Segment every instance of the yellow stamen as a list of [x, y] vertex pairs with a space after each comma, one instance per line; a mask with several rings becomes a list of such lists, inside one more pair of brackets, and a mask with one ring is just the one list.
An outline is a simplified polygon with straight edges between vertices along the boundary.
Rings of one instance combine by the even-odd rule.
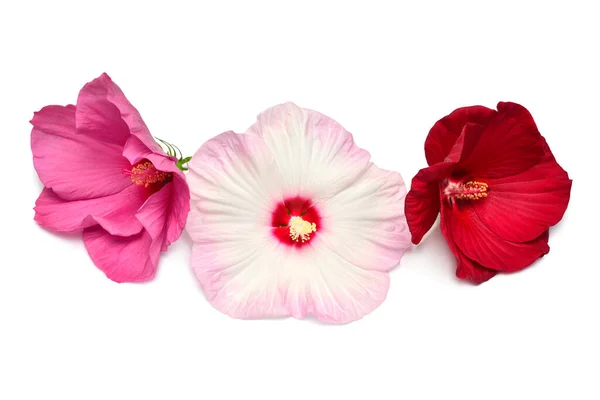
[[488, 186], [486, 183], [474, 181], [469, 181], [445, 192], [446, 195], [450, 195], [456, 199], [461, 199], [478, 200], [484, 198], [488, 196]]
[[310, 234], [316, 231], [316, 224], [304, 220], [299, 216], [291, 217], [289, 224], [290, 236], [293, 240], [297, 242], [300, 240], [303, 242], [310, 240]]
[[163, 182], [167, 180], [171, 174], [167, 173], [157, 170], [151, 162], [146, 160], [136, 165], [128, 174], [131, 175], [131, 179], [134, 184], [147, 187], [152, 184], [159, 182]]

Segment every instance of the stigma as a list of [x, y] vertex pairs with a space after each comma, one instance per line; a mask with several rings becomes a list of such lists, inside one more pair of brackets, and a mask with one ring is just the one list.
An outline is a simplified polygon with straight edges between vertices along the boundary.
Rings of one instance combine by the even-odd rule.
[[478, 200], [484, 198], [488, 196], [488, 186], [486, 183], [475, 181], [469, 181], [465, 183], [448, 182], [443, 191], [443, 196], [450, 199], [467, 200]]
[[157, 170], [150, 160], [142, 160], [136, 164], [131, 170], [127, 170], [123, 169], [123, 173], [130, 176], [133, 183], [140, 186], [148, 187], [151, 185], [168, 182], [172, 177], [172, 173], [169, 173]]
[[292, 240], [296, 242], [305, 242], [310, 240], [310, 234], [316, 231], [316, 224], [304, 220], [299, 216], [291, 216], [289, 223], [289, 234]]

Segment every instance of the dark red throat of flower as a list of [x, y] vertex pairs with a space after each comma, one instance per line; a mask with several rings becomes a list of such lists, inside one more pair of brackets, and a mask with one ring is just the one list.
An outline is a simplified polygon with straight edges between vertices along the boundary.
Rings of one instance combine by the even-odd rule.
[[443, 189], [442, 192], [443, 197], [452, 203], [455, 200], [477, 200], [482, 199], [488, 196], [488, 186], [486, 183], [474, 181], [469, 181], [465, 183], [462, 183], [449, 180]]
[[130, 170], [123, 169], [122, 171], [125, 175], [129, 175], [133, 183], [139, 186], [146, 188], [155, 189], [152, 191], [156, 191], [163, 187], [164, 185], [172, 180], [172, 172], [165, 172], [157, 170], [153, 164], [148, 160], [144, 159], [135, 164]]
[[282, 243], [289, 246], [301, 247], [313, 240], [321, 226], [321, 219], [317, 210], [310, 200], [302, 197], [287, 198], [282, 202], [278, 203], [272, 213], [272, 224], [274, 236]]

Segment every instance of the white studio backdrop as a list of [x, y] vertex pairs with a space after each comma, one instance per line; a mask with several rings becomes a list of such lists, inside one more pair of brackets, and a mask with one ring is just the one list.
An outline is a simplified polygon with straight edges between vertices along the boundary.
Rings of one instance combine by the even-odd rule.
[[[393, 1], [240, 1], [200, 2], [102, 1], [5, 1], [0, 4], [0, 128], [3, 137], [0, 262], [0, 399], [548, 399], [600, 399], [600, 361], [598, 229], [598, 118], [600, 107], [599, 16], [595, 2], [475, 1], [471, 2]], [[93, 266], [79, 237], [51, 234], [35, 225], [32, 208], [41, 187], [32, 165], [29, 138], [32, 113], [48, 104], [74, 104], [81, 86], [106, 71], [137, 107], [153, 134], [176, 144], [188, 155], [213, 136], [229, 129], [242, 133], [262, 110], [286, 100], [325, 113], [340, 122], [380, 167], [399, 171], [407, 183], [425, 164], [423, 141], [434, 122], [458, 107], [477, 104], [495, 108], [497, 101], [514, 101], [528, 107], [559, 162], [574, 180], [570, 205], [562, 222], [550, 231], [550, 254], [519, 274], [500, 275], [477, 287], [455, 279], [455, 261], [436, 225], [421, 245], [410, 250], [391, 274], [391, 286], [386, 302], [361, 321], [338, 327], [294, 319], [241, 321], [219, 313], [209, 305], [189, 268], [191, 241], [186, 233], [163, 255], [156, 279], [146, 284], [115, 284]]]

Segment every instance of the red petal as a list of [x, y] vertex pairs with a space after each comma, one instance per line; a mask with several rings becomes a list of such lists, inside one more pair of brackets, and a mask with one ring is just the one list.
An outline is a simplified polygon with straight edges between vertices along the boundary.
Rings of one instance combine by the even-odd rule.
[[484, 130], [483, 126], [478, 124], [468, 123], [464, 127], [461, 134], [448, 154], [445, 160], [447, 161], [458, 162], [469, 158], [476, 146]]
[[434, 223], [437, 217], [440, 207], [440, 181], [446, 177], [454, 166], [453, 162], [444, 162], [427, 168], [421, 169], [413, 179], [411, 185], [411, 189], [408, 193], [405, 202], [405, 213], [409, 228], [412, 235], [412, 243], [418, 244]]
[[457, 109], [450, 114], [439, 120], [431, 129], [425, 142], [425, 154], [429, 166], [445, 160], [461, 133], [464, 127], [468, 123], [473, 123], [482, 125], [486, 125], [496, 113], [496, 111], [482, 106], [472, 106]]
[[482, 283], [490, 279], [496, 275], [497, 271], [486, 268], [465, 256], [463, 252], [457, 247], [447, 226], [445, 213], [442, 213], [440, 226], [443, 234], [448, 244], [450, 249], [455, 256], [457, 261], [457, 265], [456, 276], [460, 279], [469, 280], [476, 284]]
[[445, 215], [447, 226], [458, 248], [469, 258], [490, 269], [507, 272], [517, 271], [528, 266], [540, 257], [549, 252], [547, 231], [537, 238], [529, 242], [521, 243], [516, 243], [504, 240], [495, 234], [483, 224], [473, 207], [466, 206], [461, 209], [455, 208], [451, 210], [444, 206], [442, 211]]
[[498, 103], [498, 112], [489, 122], [481, 136], [470, 157], [461, 166], [475, 176], [489, 179], [505, 177], [518, 174], [530, 168], [539, 163], [544, 155], [544, 147], [540, 140], [541, 136], [530, 113], [523, 107], [514, 103]]

